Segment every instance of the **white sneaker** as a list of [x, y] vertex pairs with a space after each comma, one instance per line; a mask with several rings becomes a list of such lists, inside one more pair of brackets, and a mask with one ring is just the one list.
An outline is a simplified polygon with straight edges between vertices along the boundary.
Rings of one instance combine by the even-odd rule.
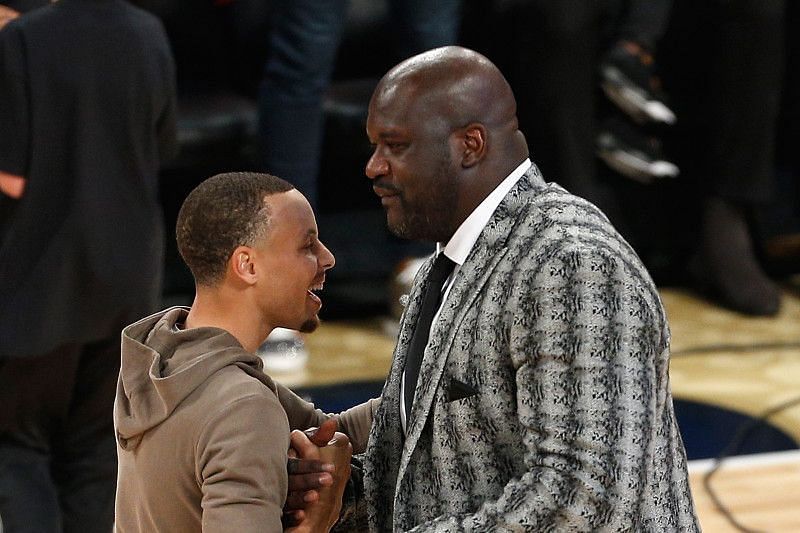
[[256, 354], [263, 360], [265, 372], [290, 372], [302, 369], [307, 363], [308, 355], [301, 334], [294, 330], [283, 328], [275, 328], [261, 346], [257, 349]]

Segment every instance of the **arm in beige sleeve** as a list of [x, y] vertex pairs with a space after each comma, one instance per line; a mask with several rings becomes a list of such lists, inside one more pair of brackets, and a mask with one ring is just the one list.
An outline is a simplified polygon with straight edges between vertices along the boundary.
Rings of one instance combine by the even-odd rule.
[[288, 479], [286, 467], [289, 432], [281, 407], [274, 399], [256, 394], [237, 399], [208, 422], [201, 432], [197, 447], [197, 476], [202, 492], [202, 531], [207, 532], [279, 532], [283, 529], [281, 518], [288, 487]]
[[314, 404], [303, 399], [288, 388], [275, 381], [276, 391], [280, 402], [286, 412], [289, 421], [290, 429], [298, 429], [302, 430], [312, 427], [316, 427], [332, 416], [337, 416], [339, 423], [339, 430], [348, 436], [353, 447], [353, 453], [361, 453], [365, 450], [373, 417], [380, 403], [380, 398], [373, 399], [351, 408], [337, 415], [329, 414], [317, 409]]

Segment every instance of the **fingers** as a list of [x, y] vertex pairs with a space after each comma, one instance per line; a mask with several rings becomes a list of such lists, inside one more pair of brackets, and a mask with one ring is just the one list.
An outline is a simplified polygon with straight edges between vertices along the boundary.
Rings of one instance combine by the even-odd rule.
[[349, 437], [343, 433], [336, 432], [327, 444], [328, 446], [339, 447], [348, 447], [352, 448]]
[[334, 465], [329, 462], [315, 459], [305, 459], [290, 457], [287, 463], [287, 471], [290, 476], [296, 474], [308, 474], [329, 472], [333, 472], [335, 469]]
[[337, 433], [335, 437], [330, 442], [328, 446], [319, 449], [321, 459], [334, 464], [336, 468], [334, 475], [337, 477], [342, 474], [341, 470], [349, 466], [352, 453], [352, 447], [347, 436], [341, 433]]
[[[295, 527], [299, 524], [297, 512], [304, 511], [321, 500], [320, 490], [328, 494], [328, 488], [335, 485], [334, 473], [337, 469], [334, 465], [334, 461], [339, 464], [337, 478], [346, 478], [349, 472], [349, 457], [352, 449], [348, 437], [336, 431], [338, 424], [336, 420], [332, 419], [325, 422], [316, 430], [304, 432], [294, 431], [290, 435], [291, 447], [288, 454], [287, 465], [289, 489], [284, 509], [284, 519], [285, 527]], [[329, 461], [321, 460], [321, 450], [325, 450], [325, 455], [330, 457]], [[300, 528], [306, 528], [305, 524], [300, 524]]]
[[319, 428], [311, 428], [301, 432], [297, 430], [292, 431], [291, 436], [291, 448], [290, 457], [296, 456], [307, 459], [319, 459], [319, 452], [318, 448], [326, 446], [336, 436], [340, 439], [345, 436], [341, 433], [337, 433], [338, 423], [337, 419], [329, 419], [321, 424]]
[[283, 511], [287, 513], [303, 510], [319, 500], [319, 490], [333, 485], [334, 481], [332, 474], [328, 472], [321, 472], [318, 468], [325, 468], [333, 470], [333, 465], [316, 461], [309, 461], [297, 459], [290, 459], [287, 468], [290, 473], [288, 479], [289, 489]]
[[305, 459], [310, 459], [319, 460], [319, 447], [313, 443], [305, 433], [297, 430], [291, 431], [290, 440], [290, 447], [295, 450], [298, 457]]
[[[20, 199], [24, 192], [26, 185], [26, 179], [23, 177], [18, 175], [10, 174], [0, 171], [0, 192], [1, 192], [15, 199]], [[0, 20], [0, 28], [3, 22]]]
[[284, 529], [298, 525], [302, 522], [306, 515], [301, 509], [297, 511], [286, 511], [282, 516], [282, 522]]
[[319, 501], [319, 492], [315, 490], [304, 491], [298, 491], [295, 492], [289, 491], [284, 507], [284, 512], [291, 512], [303, 510], [315, 502]]
[[0, 5], [0, 29], [4, 26], [9, 22], [19, 16], [18, 12], [12, 9], [5, 6]]
[[314, 445], [321, 447], [327, 445], [330, 440], [332, 439], [338, 428], [338, 423], [336, 419], [331, 418], [322, 423], [319, 428], [306, 430], [305, 434]]
[[289, 487], [289, 491], [301, 491], [314, 490], [329, 486], [333, 484], [333, 476], [329, 473], [320, 473], [298, 474], [290, 475], [288, 481]]

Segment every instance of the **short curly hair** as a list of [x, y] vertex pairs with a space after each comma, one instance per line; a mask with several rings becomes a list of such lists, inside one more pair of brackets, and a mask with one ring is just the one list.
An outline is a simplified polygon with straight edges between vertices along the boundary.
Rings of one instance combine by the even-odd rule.
[[270, 213], [264, 198], [271, 195], [288, 191], [294, 188], [290, 183], [273, 175], [249, 172], [234, 172], [215, 175], [200, 183], [186, 198], [179, 212], [176, 225], [176, 238], [179, 252], [192, 274], [198, 286], [213, 286], [222, 281], [230, 255], [238, 245], [251, 246], [266, 233], [269, 225]]

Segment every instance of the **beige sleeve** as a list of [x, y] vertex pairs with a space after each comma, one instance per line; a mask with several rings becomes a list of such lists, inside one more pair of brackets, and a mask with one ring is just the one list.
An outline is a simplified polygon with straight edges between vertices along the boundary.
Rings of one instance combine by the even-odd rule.
[[196, 476], [202, 490], [202, 532], [282, 532], [281, 516], [288, 488], [287, 453], [289, 442], [289, 429], [283, 411], [270, 392], [265, 389], [264, 394], [251, 394], [235, 400], [207, 423], [199, 434]]
[[375, 398], [342, 412], [338, 415], [340, 431], [348, 435], [353, 447], [353, 454], [363, 453], [366, 449], [372, 421], [381, 402], [381, 398]]
[[380, 403], [380, 399], [371, 399], [366, 402], [351, 408], [337, 415], [328, 414], [316, 408], [314, 404], [303, 399], [289, 389], [278, 382], [274, 382], [276, 387], [276, 393], [281, 404], [286, 412], [290, 428], [303, 430], [312, 427], [318, 426], [324, 421], [332, 416], [336, 416], [339, 420], [339, 431], [345, 433], [350, 438], [354, 454], [361, 453], [365, 450], [373, 417]]

